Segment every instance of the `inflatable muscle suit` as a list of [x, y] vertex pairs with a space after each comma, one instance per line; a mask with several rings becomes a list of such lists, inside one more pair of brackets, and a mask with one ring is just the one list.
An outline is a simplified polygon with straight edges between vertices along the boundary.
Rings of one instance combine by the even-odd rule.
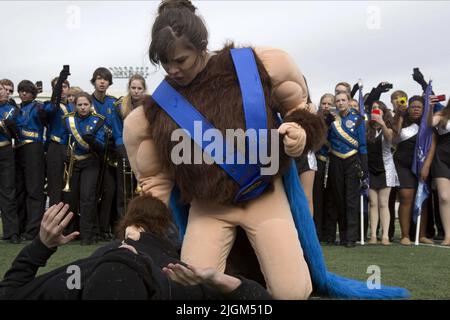
[[[236, 226], [243, 227], [255, 251], [269, 291], [276, 299], [304, 299], [309, 297], [313, 288], [329, 296], [351, 298], [404, 297], [407, 291], [399, 288], [386, 288], [375, 293], [363, 284], [352, 280], [341, 278], [326, 271], [321, 251], [305, 197], [290, 157], [298, 157], [304, 152], [318, 149], [324, 142], [326, 127], [320, 118], [307, 111], [307, 88], [303, 77], [293, 61], [286, 53], [276, 48], [253, 48], [265, 97], [268, 129], [277, 129], [276, 113], [281, 114], [285, 125], [301, 128], [306, 132], [306, 146], [294, 139], [280, 138], [279, 162], [280, 168], [277, 174], [271, 177], [270, 186], [257, 198], [235, 205], [233, 200], [240, 187], [218, 165], [173, 164], [170, 157], [172, 148], [179, 142], [171, 142], [171, 134], [179, 126], [152, 100], [147, 106], [137, 108], [126, 118], [124, 128], [124, 140], [131, 165], [145, 193], [153, 195], [172, 207], [179, 229], [184, 236], [180, 260], [192, 265], [202, 267], [213, 267], [223, 272], [236, 234]], [[228, 46], [212, 55], [206, 66], [188, 86], [182, 87], [167, 79], [170, 84], [195, 107], [208, 120], [225, 135], [225, 129], [246, 129], [240, 88]], [[172, 191], [176, 185], [181, 203], [190, 205], [188, 218], [181, 216], [179, 202], [173, 201]]]

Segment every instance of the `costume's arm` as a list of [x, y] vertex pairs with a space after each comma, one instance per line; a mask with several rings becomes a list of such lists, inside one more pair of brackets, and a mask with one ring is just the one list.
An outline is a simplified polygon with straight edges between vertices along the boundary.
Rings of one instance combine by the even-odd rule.
[[[308, 91], [306, 83], [302, 74], [291, 57], [285, 52], [278, 49], [263, 47], [258, 47], [254, 49], [258, 57], [262, 62], [271, 79], [274, 97], [277, 100], [279, 111], [286, 125], [291, 126], [291, 132], [304, 130], [306, 134], [306, 141], [302, 141], [302, 145], [295, 147], [295, 139], [299, 144], [300, 140], [296, 140], [295, 134], [292, 135], [293, 139], [290, 141], [283, 140], [287, 154], [293, 157], [300, 156], [303, 152], [319, 150], [325, 141], [327, 128], [323, 120], [319, 116], [312, 114], [309, 110], [314, 108], [307, 103], [308, 97]], [[289, 123], [294, 123], [300, 126], [300, 128], [296, 128]], [[287, 141], [289, 146], [285, 145]], [[289, 137], [289, 129], [287, 133]]]
[[149, 134], [149, 123], [145, 116], [143, 107], [138, 107], [131, 112], [126, 118], [124, 122], [123, 140], [132, 169], [144, 194], [149, 194], [159, 199], [168, 205], [172, 188], [174, 184], [169, 174], [162, 169], [163, 167], [159, 158], [154, 144]]

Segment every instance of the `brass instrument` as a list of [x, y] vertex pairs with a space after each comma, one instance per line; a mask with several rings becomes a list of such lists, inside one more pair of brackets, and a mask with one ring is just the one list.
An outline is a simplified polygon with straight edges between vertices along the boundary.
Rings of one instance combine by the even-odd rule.
[[70, 160], [65, 162], [63, 180], [64, 187], [62, 191], [65, 192], [71, 192], [70, 186], [70, 182], [73, 172], [73, 168], [75, 160], [74, 149], [75, 151], [75, 141], [71, 141], [71, 136], [69, 136], [67, 148], [67, 155], [69, 159]]
[[127, 208], [128, 200], [130, 200], [134, 199], [134, 197], [139, 195], [141, 191], [141, 189], [139, 185], [135, 186], [134, 181], [135, 183], [135, 177], [130, 165], [129, 164], [126, 158], [122, 158], [122, 168], [123, 182], [124, 210], [125, 214], [127, 212]]

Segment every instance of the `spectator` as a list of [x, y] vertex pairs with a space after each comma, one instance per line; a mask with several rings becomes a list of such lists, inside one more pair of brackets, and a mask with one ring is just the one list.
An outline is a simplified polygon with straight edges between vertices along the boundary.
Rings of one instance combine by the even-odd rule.
[[[423, 112], [424, 103], [422, 96], [414, 96], [409, 99], [409, 106], [406, 110], [406, 106], [402, 104], [398, 106], [397, 112], [395, 116], [395, 127], [397, 134], [396, 139], [397, 143], [397, 149], [394, 155], [394, 160], [400, 184], [399, 189], [400, 200], [399, 215], [401, 231], [401, 238], [400, 243], [404, 245], [411, 245], [410, 234], [410, 227], [414, 200], [418, 184], [417, 178], [412, 171], [413, 155], [415, 151], [417, 134], [419, 129], [419, 125]], [[420, 174], [423, 180], [427, 180], [433, 157], [436, 144], [436, 138], [433, 134], [433, 141], [430, 151], [427, 156]], [[427, 223], [427, 211], [424, 205], [422, 212], [422, 216], [420, 230], [420, 243], [433, 244], [432, 240], [425, 237], [425, 227]]]
[[[332, 194], [328, 177], [329, 172], [329, 144], [326, 142], [316, 154], [317, 164], [317, 170], [314, 181], [313, 193], [314, 215], [314, 220], [319, 240], [328, 244], [334, 244], [336, 239], [336, 224], [337, 218], [335, 211], [332, 205]], [[318, 113], [324, 120], [328, 127], [330, 126], [335, 119], [334, 113], [335, 113], [334, 95], [327, 93], [322, 96], [320, 101]], [[329, 221], [334, 221], [334, 226], [333, 223], [329, 224]], [[330, 216], [336, 216], [335, 218]]]
[[351, 87], [349, 83], [345, 82], [339, 82], [335, 87], [335, 95], [342, 92], [346, 92], [350, 94], [351, 90]]
[[[431, 125], [436, 128], [438, 139], [435, 156], [431, 168], [433, 177], [437, 187], [439, 198], [439, 206], [441, 219], [444, 230], [445, 237], [441, 244], [446, 246], [450, 246], [450, 100], [449, 100], [446, 107], [433, 115]], [[434, 104], [433, 95], [430, 100], [431, 106]]]
[[68, 91], [67, 92], [67, 103], [70, 104], [74, 104], [75, 100], [75, 98], [79, 93], [83, 92], [81, 88], [79, 87], [70, 87]]
[[391, 188], [398, 185], [398, 178], [396, 172], [392, 154], [393, 126], [393, 120], [392, 115], [384, 103], [380, 101], [373, 102], [371, 117], [366, 130], [367, 134], [369, 177], [370, 190], [369, 190], [371, 237], [368, 244], [377, 244], [377, 227], [380, 216], [382, 232], [381, 244], [386, 245], [390, 244], [388, 232], [390, 219], [388, 204], [389, 196]]

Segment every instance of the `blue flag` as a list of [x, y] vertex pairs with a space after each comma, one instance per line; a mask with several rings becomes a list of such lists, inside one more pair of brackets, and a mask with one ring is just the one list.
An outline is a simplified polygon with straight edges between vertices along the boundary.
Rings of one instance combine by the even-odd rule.
[[[368, 213], [368, 206], [369, 186], [369, 178], [367, 176], [367, 179], [361, 183], [367, 187], [362, 187], [360, 190], [360, 194], [364, 195], [365, 199], [364, 200], [364, 211]], [[359, 84], [359, 101], [358, 99], [359, 105], [359, 112], [363, 119], [365, 120], [366, 116], [364, 105], [364, 101], [362, 89], [363, 88], [361, 84]], [[363, 123], [365, 126], [365, 121]]]
[[419, 183], [415, 199], [413, 211], [413, 221], [417, 223], [417, 218], [421, 213], [422, 204], [429, 196], [428, 184], [420, 178], [420, 173], [423, 167], [424, 162], [431, 146], [433, 130], [427, 123], [428, 114], [430, 106], [429, 103], [429, 97], [432, 93], [432, 86], [430, 81], [424, 93], [424, 108], [418, 133], [416, 142], [415, 151], [413, 157], [413, 161], [412, 170], [418, 179]]
[[365, 118], [365, 116], [364, 101], [362, 90], [362, 86], [359, 86], [359, 112], [362, 117]]

